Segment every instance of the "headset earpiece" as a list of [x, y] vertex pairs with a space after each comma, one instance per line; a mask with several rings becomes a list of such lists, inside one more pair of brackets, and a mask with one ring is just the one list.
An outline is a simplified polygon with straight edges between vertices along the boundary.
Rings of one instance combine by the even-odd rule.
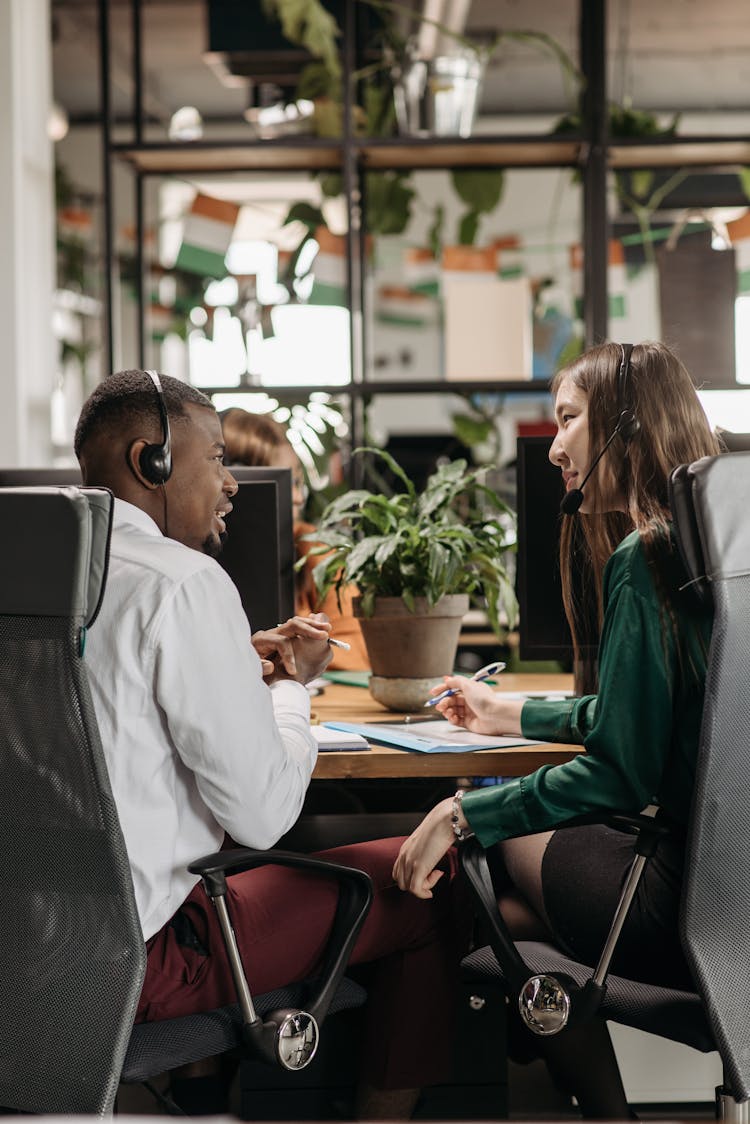
[[640, 430], [640, 424], [632, 404], [632, 396], [630, 384], [631, 360], [633, 344], [621, 344], [622, 355], [618, 375], [618, 399], [621, 410], [617, 424], [617, 431], [627, 444]]
[[152, 370], [146, 370], [146, 375], [152, 380], [157, 396], [157, 400], [163, 435], [162, 443], [151, 443], [144, 446], [139, 454], [138, 465], [142, 474], [149, 483], [156, 485], [162, 485], [166, 483], [172, 473], [171, 442], [171, 436], [167, 410], [164, 400], [163, 392], [158, 374]]
[[629, 409], [624, 409], [620, 415], [617, 428], [620, 435], [626, 443], [633, 439], [640, 429], [640, 424], [633, 410]]
[[162, 444], [147, 444], [141, 450], [138, 460], [139, 468], [143, 476], [152, 484], [159, 485], [166, 483], [171, 472], [171, 467], [166, 461]]

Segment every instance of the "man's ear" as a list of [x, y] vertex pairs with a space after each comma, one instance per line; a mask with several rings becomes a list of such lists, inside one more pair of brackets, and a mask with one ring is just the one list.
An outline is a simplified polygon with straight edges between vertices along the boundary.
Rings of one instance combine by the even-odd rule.
[[139, 438], [132, 441], [128, 447], [126, 454], [126, 463], [131, 473], [142, 486], [151, 491], [157, 490], [161, 485], [155, 483], [147, 478], [143, 471], [142, 464], [142, 459], [143, 451], [149, 446], [150, 442], [144, 438]]

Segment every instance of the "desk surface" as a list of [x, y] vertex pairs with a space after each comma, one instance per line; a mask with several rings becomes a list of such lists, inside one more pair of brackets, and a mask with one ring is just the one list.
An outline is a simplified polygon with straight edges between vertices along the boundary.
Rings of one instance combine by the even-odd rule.
[[[543, 764], [559, 764], [572, 758], [580, 749], [576, 746], [546, 743], [536, 745], [484, 750], [469, 753], [425, 754], [401, 750], [386, 746], [373, 746], [369, 752], [326, 752], [320, 754], [313, 775], [315, 779], [483, 776], [515, 776], [528, 774]], [[396, 720], [403, 716], [390, 712], [374, 701], [366, 689], [330, 683], [322, 694], [312, 700], [313, 715], [320, 721], [335, 721], [362, 722]], [[531, 675], [509, 675], [502, 675], [502, 689], [509, 691], [557, 691], [572, 689], [572, 676], [547, 674]]]

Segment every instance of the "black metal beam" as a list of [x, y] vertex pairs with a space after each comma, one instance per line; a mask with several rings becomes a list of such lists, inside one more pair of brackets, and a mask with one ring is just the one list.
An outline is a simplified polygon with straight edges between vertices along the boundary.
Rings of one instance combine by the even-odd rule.
[[607, 272], [610, 232], [606, 201], [608, 124], [606, 81], [606, 0], [580, 0], [580, 61], [585, 83], [582, 108], [583, 133], [586, 143], [583, 171], [583, 295], [585, 344], [589, 346], [606, 339], [608, 334], [608, 297]]
[[104, 279], [103, 322], [105, 374], [114, 370], [114, 355], [115, 351], [114, 330], [115, 257], [114, 252], [114, 209], [111, 149], [112, 141], [112, 122], [109, 27], [109, 0], [98, 0], [98, 15], [102, 152], [103, 239]]

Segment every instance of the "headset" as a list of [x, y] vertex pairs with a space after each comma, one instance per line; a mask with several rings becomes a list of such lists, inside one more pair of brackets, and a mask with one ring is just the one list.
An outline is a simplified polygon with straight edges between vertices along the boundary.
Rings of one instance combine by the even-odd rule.
[[172, 473], [171, 436], [168, 415], [161, 384], [158, 372], [146, 369], [145, 373], [153, 383], [156, 393], [163, 435], [163, 439], [161, 443], [146, 444], [140, 452], [138, 462], [141, 473], [149, 483], [156, 485], [162, 485], [166, 483]]
[[633, 344], [621, 344], [621, 360], [618, 372], [618, 387], [617, 391], [619, 412], [615, 427], [603, 447], [594, 459], [579, 488], [572, 489], [564, 496], [560, 506], [560, 514], [572, 515], [578, 512], [584, 500], [583, 489], [604, 454], [617, 436], [621, 436], [626, 445], [633, 439], [640, 429], [640, 424], [631, 401], [630, 386], [631, 360]]

